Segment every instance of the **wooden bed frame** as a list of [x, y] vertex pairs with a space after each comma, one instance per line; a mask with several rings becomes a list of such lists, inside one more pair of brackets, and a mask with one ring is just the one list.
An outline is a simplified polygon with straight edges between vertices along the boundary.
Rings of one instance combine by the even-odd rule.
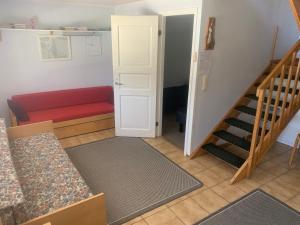
[[[22, 224], [23, 225], [107, 225], [106, 218], [106, 211], [104, 197], [104, 193], [99, 194], [79, 202], [60, 209], [48, 214], [34, 219]], [[52, 120], [44, 122], [26, 125], [8, 128], [7, 130], [8, 138], [11, 140], [22, 137], [30, 136], [35, 135], [40, 133], [51, 132], [55, 131], [53, 125]]]
[[[115, 127], [114, 117], [114, 113], [108, 113], [110, 114], [106, 114], [88, 117], [60, 122], [53, 123], [54, 132], [58, 139], [62, 139], [74, 136], [90, 133], [113, 128]], [[17, 120], [16, 117], [12, 111], [10, 110], [9, 115], [10, 113], [11, 125], [12, 127], [18, 126]]]

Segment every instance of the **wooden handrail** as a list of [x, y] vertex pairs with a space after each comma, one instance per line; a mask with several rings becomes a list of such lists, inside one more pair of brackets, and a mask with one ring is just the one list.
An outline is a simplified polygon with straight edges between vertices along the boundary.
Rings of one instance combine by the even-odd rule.
[[[256, 94], [258, 98], [258, 102], [251, 144], [250, 152], [248, 160], [248, 176], [250, 176], [255, 167], [262, 159], [265, 154], [276, 140], [284, 128], [299, 109], [300, 107], [300, 89], [299, 85], [300, 71], [300, 61], [297, 57], [300, 49], [300, 40], [299, 40], [271, 72], [258, 88]], [[271, 103], [275, 95], [275, 104]]]
[[299, 39], [296, 43], [289, 51], [284, 57], [276, 66], [268, 76], [260, 85], [257, 89], [257, 97], [258, 95], [258, 91], [264, 89], [268, 87], [266, 86], [270, 83], [271, 79], [276, 77], [277, 75], [278, 77], [278, 72], [282, 72], [281, 71], [282, 66], [286, 64], [289, 60], [292, 53], [300, 49], [300, 41]]

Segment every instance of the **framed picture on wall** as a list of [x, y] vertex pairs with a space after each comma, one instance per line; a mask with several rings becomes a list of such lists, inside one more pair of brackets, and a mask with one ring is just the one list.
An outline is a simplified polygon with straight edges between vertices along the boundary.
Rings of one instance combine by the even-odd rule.
[[38, 38], [39, 49], [40, 53], [40, 57], [42, 61], [52, 61], [67, 60], [71, 60], [71, 47], [70, 38], [69, 36], [53, 35], [39, 35]]

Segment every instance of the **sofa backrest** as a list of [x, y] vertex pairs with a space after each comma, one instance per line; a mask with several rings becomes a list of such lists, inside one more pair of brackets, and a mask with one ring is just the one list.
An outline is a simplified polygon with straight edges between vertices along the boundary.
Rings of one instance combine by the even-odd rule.
[[113, 88], [110, 86], [103, 86], [101, 87], [97, 87], [74, 89], [64, 90], [45, 92], [36, 93], [19, 95], [12, 96], [12, 100], [21, 105], [27, 112], [34, 111], [44, 110], [56, 108], [65, 107], [76, 105], [80, 105], [101, 102], [111, 102], [112, 104], [113, 98]]

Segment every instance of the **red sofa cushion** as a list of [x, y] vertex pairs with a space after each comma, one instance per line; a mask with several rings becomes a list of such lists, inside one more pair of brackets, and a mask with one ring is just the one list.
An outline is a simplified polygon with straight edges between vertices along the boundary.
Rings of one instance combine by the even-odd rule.
[[99, 87], [85, 88], [75, 89], [56, 91], [28, 94], [20, 95], [16, 95], [12, 97], [12, 100], [19, 104], [23, 107], [26, 112], [41, 111], [51, 109], [55, 109], [59, 108], [72, 106], [89, 104], [102, 102], [106, 102], [113, 103], [113, 90], [111, 86], [102, 86], [104, 87]]
[[60, 122], [69, 120], [82, 118], [90, 116], [100, 115], [102, 114], [113, 113], [114, 111], [114, 107], [111, 103], [105, 102], [101, 102], [103, 103], [95, 103], [80, 105], [64, 107], [53, 109], [43, 110], [39, 111], [29, 112], [28, 113], [30, 120], [30, 121], [25, 122], [21, 122], [20, 125], [28, 124], [32, 123], [45, 121], [52, 120], [55, 122]]

